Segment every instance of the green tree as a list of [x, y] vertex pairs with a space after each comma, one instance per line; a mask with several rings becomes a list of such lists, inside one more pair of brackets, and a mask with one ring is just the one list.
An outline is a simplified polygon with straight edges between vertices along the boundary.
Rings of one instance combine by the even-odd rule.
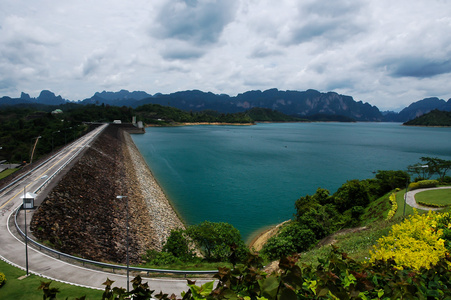
[[420, 159], [425, 167], [426, 166], [427, 166], [427, 170], [430, 175], [431, 176], [435, 174], [438, 176], [440, 181], [444, 181], [444, 179], [447, 173], [451, 168], [451, 160], [446, 160], [435, 157], [434, 158], [430, 157], [421, 157]]
[[379, 188], [378, 195], [380, 196], [385, 194], [391, 191], [396, 188], [400, 188], [405, 187], [408, 182], [410, 181], [410, 177], [408, 173], [400, 170], [396, 171], [392, 170], [378, 170], [376, 177]]
[[216, 223], [205, 221], [197, 225], [189, 226], [186, 231], [189, 237], [193, 240], [203, 253], [207, 261], [228, 261], [232, 252], [231, 247], [236, 246], [238, 259], [241, 260], [246, 257], [248, 250], [242, 239], [239, 231], [230, 224], [221, 222], [220, 223]]
[[335, 204], [339, 212], [343, 212], [355, 206], [360, 206], [365, 207], [370, 203], [370, 198], [367, 185], [364, 181], [354, 180], [350, 180], [341, 186], [333, 196]]
[[308, 250], [316, 241], [316, 238], [314, 232], [306, 226], [297, 222], [292, 222], [280, 229], [280, 231], [277, 235], [270, 238], [264, 246], [261, 252], [271, 260], [279, 259], [283, 257]]
[[180, 229], [172, 230], [171, 233], [163, 247], [162, 251], [171, 253], [173, 256], [178, 258], [184, 261], [189, 261], [194, 256], [193, 252], [190, 248], [189, 241], [186, 235], [184, 230]]

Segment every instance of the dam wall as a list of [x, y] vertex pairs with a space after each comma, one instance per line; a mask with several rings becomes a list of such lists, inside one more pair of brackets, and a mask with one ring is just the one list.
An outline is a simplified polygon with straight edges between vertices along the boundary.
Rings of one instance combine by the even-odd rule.
[[[88, 259], [106, 262], [126, 263], [126, 210], [128, 201], [129, 223], [129, 253], [131, 262], [138, 263], [147, 249], [161, 250], [172, 229], [184, 227], [132, 140], [128, 132], [120, 125], [110, 124], [84, 154], [60, 180], [43, 201], [34, 214], [30, 226], [34, 237], [59, 251]], [[127, 196], [127, 198], [117, 199], [118, 195]]]

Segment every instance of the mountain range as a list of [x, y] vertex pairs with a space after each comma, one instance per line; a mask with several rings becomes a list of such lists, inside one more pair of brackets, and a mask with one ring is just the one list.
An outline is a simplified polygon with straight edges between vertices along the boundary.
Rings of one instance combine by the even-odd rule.
[[221, 113], [229, 113], [242, 112], [256, 107], [273, 109], [288, 115], [302, 118], [314, 115], [330, 115], [343, 116], [358, 121], [364, 121], [379, 122], [383, 121], [394, 122], [406, 122], [434, 110], [451, 111], [451, 98], [447, 101], [434, 97], [416, 101], [399, 112], [381, 112], [377, 107], [361, 101], [356, 101], [350, 96], [330, 92], [324, 93], [311, 89], [304, 91], [281, 91], [275, 88], [263, 91], [257, 90], [244, 92], [233, 97], [225, 94], [217, 94], [197, 90], [181, 91], [169, 94], [163, 94], [159, 93], [152, 95], [142, 91], [132, 91], [122, 90], [118, 92], [97, 92], [92, 97], [79, 101], [69, 101], [47, 90], [43, 90], [36, 99], [23, 92], [19, 98], [0, 97], [0, 105], [31, 104], [59, 105], [69, 102], [77, 102], [84, 105], [88, 104], [137, 107], [149, 103], [175, 107], [187, 111], [215, 110]]

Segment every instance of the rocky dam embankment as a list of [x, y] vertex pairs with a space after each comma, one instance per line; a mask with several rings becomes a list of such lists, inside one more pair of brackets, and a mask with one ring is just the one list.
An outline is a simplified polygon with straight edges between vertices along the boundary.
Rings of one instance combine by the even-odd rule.
[[[126, 263], [126, 209], [128, 200], [129, 212], [129, 252], [131, 262], [140, 262], [142, 254], [148, 249], [160, 250], [172, 229], [184, 227], [133, 142], [129, 134], [116, 125], [109, 125], [84, 154], [62, 178], [47, 196], [34, 214], [31, 224], [31, 231], [36, 238], [62, 252], [92, 260], [111, 262]], [[128, 198], [117, 199], [117, 195], [124, 195]]]

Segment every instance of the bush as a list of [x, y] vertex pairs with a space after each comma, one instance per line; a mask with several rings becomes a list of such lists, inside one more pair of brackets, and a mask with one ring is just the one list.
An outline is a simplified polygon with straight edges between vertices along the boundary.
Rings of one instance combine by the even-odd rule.
[[391, 209], [388, 214], [386, 220], [389, 220], [393, 218], [393, 217], [396, 213], [398, 206], [397, 204], [396, 193], [392, 193], [389, 198], [391, 205]]
[[180, 259], [183, 261], [189, 261], [195, 256], [193, 252], [190, 248], [189, 241], [185, 233], [184, 235], [184, 230], [179, 229], [177, 230], [172, 230], [171, 233], [163, 247], [163, 252], [167, 252], [171, 253], [175, 257]]
[[294, 222], [281, 228], [278, 234], [269, 239], [262, 249], [262, 254], [271, 260], [279, 259], [283, 257], [308, 250], [316, 241], [315, 235], [313, 231], [298, 223]]
[[[371, 262], [378, 260], [382, 260], [387, 261], [393, 259], [399, 268], [407, 267], [419, 270], [422, 268], [428, 269], [436, 264], [441, 259], [445, 257], [447, 251], [445, 245], [445, 240], [442, 238], [444, 230], [436, 228], [438, 223], [447, 228], [451, 224], [444, 219], [440, 215], [431, 211], [427, 214], [420, 215], [416, 213], [402, 223], [393, 225], [389, 235], [378, 240], [378, 245], [374, 246], [374, 251], [370, 251], [371, 255]], [[442, 223], [438, 221], [442, 220]]]
[[451, 182], [451, 176], [444, 176], [442, 183], [450, 184]]
[[[242, 261], [246, 258], [249, 251], [242, 239], [239, 230], [234, 227], [230, 224], [221, 222], [216, 223], [207, 221], [205, 221], [197, 225], [188, 226], [186, 233], [196, 244], [203, 253], [206, 260], [212, 262], [224, 262], [228, 261], [234, 264], [236, 261]], [[232, 256], [232, 249], [236, 249], [234, 256]]]
[[439, 183], [437, 180], [421, 180], [423, 181], [414, 182], [409, 185], [409, 190], [412, 190], [424, 188], [430, 188], [437, 187]]
[[6, 282], [6, 276], [2, 273], [0, 271], [0, 287], [2, 287]]
[[179, 263], [181, 263], [181, 260], [173, 255], [172, 253], [168, 252], [159, 252], [155, 250], [147, 250], [146, 254], [142, 257], [146, 262], [148, 264], [156, 266], [164, 266], [171, 265]]

